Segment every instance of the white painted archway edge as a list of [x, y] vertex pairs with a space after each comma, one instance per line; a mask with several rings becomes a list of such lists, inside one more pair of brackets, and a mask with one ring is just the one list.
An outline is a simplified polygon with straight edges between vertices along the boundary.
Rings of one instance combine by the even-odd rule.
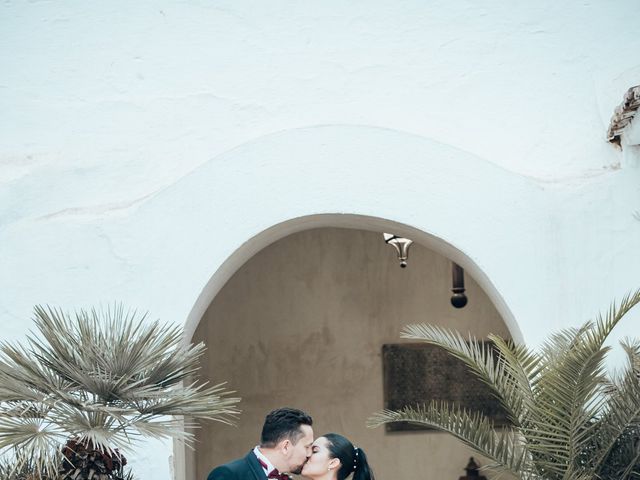
[[[145, 290], [153, 307], [164, 318], [186, 319], [185, 325], [190, 335], [210, 301], [233, 273], [258, 250], [292, 232], [324, 226], [339, 226], [381, 231], [393, 229], [460, 263], [490, 296], [516, 338], [536, 345], [550, 331], [585, 319], [634, 286], [635, 270], [628, 265], [640, 257], [637, 247], [640, 234], [632, 206], [637, 194], [638, 172], [615, 171], [567, 185], [539, 183], [500, 168], [476, 156], [419, 136], [372, 127], [354, 126], [319, 126], [286, 131], [257, 139], [216, 158], [141, 205], [136, 213], [113, 227], [127, 230], [129, 256], [136, 258], [152, 288]], [[145, 246], [142, 236], [158, 240]], [[629, 210], [620, 210], [619, 205], [631, 206]]]
[[412, 227], [384, 219], [350, 214], [318, 214], [293, 219], [271, 227], [245, 242], [229, 257], [210, 279], [197, 300], [185, 323], [185, 340], [190, 341], [204, 313], [221, 288], [242, 265], [258, 252], [267, 246], [290, 234], [314, 228], [331, 227], [351, 228], [379, 232], [391, 232], [411, 239], [415, 242], [437, 252], [463, 266], [489, 296], [504, 320], [511, 335], [517, 341], [523, 341], [522, 333], [513, 315], [502, 297], [485, 273], [467, 256], [448, 243], [427, 233]]
[[[153, 208], [158, 212], [172, 209], [186, 197], [191, 205], [197, 204], [198, 259], [207, 257], [207, 281], [192, 306], [185, 324], [189, 339], [207, 307], [231, 275], [256, 252], [286, 235], [302, 230], [327, 226], [394, 232], [408, 237], [454, 260], [465, 267], [495, 303], [515, 338], [524, 339], [504, 294], [494, 281], [494, 276], [504, 276], [507, 291], [516, 266], [508, 257], [532, 246], [532, 233], [544, 219], [544, 201], [536, 184], [467, 153], [416, 136], [377, 128], [344, 126], [324, 126], [281, 132], [242, 146], [214, 160], [177, 184], [164, 197], [165, 208]], [[541, 259], [528, 264], [526, 260], [518, 262], [517, 270], [528, 269], [534, 272]], [[183, 229], [193, 231], [194, 223], [190, 224]]]

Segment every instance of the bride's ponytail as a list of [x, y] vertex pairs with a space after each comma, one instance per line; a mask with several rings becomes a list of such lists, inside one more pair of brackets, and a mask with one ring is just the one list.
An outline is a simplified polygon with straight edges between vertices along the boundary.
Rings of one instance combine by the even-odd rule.
[[355, 469], [353, 475], [353, 480], [374, 480], [374, 476], [371, 470], [366, 456], [363, 450], [358, 447], [354, 447], [356, 461], [355, 462]]
[[332, 433], [323, 435], [328, 441], [328, 448], [332, 458], [336, 458], [340, 461], [341, 465], [337, 473], [337, 480], [344, 480], [353, 473], [352, 480], [375, 480], [373, 473], [368, 463], [367, 457], [362, 449], [358, 447], [354, 447], [352, 443], [342, 435]]

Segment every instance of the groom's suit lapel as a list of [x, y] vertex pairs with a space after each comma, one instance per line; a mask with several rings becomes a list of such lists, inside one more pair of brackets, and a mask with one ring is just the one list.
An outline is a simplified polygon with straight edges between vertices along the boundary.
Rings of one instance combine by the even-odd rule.
[[255, 479], [256, 480], [267, 480], [267, 477], [262, 467], [259, 463], [257, 458], [253, 451], [250, 451], [245, 458], [250, 469]]

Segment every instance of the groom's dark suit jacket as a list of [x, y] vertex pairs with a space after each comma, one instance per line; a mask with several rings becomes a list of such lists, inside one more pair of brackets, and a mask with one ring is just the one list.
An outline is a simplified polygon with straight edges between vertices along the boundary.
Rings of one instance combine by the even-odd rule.
[[215, 468], [210, 473], [207, 480], [267, 480], [267, 477], [252, 450], [246, 456]]

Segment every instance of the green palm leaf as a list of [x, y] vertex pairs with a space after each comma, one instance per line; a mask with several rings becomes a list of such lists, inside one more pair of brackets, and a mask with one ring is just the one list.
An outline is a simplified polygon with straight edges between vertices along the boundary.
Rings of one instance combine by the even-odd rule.
[[473, 337], [466, 339], [457, 332], [433, 325], [409, 325], [401, 332], [404, 338], [417, 339], [442, 348], [465, 363], [476, 376], [489, 386], [512, 420], [512, 427], [498, 431], [482, 414], [468, 412], [443, 404], [433, 403], [425, 407], [408, 407], [396, 412], [384, 410], [370, 418], [369, 426], [400, 421], [419, 423], [448, 432], [494, 461], [495, 465], [521, 478], [539, 478], [547, 480], [612, 479], [640, 478], [640, 341], [626, 340], [623, 345], [628, 357], [627, 367], [620, 375], [611, 379], [607, 377], [604, 362], [609, 349], [603, 345], [613, 329], [630, 310], [640, 302], [640, 290], [624, 297], [619, 304], [614, 303], [604, 314], [578, 328], [568, 328], [549, 336], [538, 352], [493, 335], [489, 336], [497, 356]]
[[640, 420], [640, 342], [636, 340], [626, 340], [621, 342], [627, 354], [627, 364], [625, 369], [608, 383], [609, 387], [606, 392], [607, 403], [603, 409], [603, 413], [594, 424], [593, 429], [597, 432], [598, 450], [589, 458], [595, 472], [600, 474], [610, 468], [611, 464], [605, 461], [609, 457], [616, 465], [618, 477], [624, 478], [635, 470], [636, 475], [640, 476]]
[[519, 437], [517, 430], [505, 426], [498, 432], [494, 427], [491, 421], [479, 412], [471, 412], [451, 406], [443, 402], [433, 402], [426, 406], [406, 407], [399, 411], [384, 410], [371, 417], [368, 422], [368, 427], [376, 427], [386, 423], [395, 422], [407, 422], [426, 426], [450, 433], [467, 445], [476, 450], [495, 462], [494, 467], [512, 474], [525, 471], [533, 474], [529, 453]]
[[456, 331], [437, 326], [425, 324], [407, 325], [400, 334], [402, 338], [421, 340], [426, 343], [441, 347], [455, 357], [464, 362], [477, 377], [491, 388], [493, 393], [512, 421], [519, 422], [524, 413], [522, 409], [525, 401], [521, 396], [521, 390], [517, 387], [516, 378], [507, 374], [505, 363], [501, 357], [496, 360], [490, 346], [482, 343], [470, 336], [467, 340]]

